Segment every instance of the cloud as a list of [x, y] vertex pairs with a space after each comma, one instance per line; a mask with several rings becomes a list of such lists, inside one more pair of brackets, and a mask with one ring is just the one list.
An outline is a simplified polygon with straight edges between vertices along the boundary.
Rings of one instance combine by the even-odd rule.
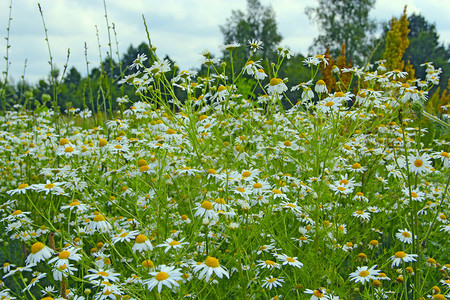
[[[146, 18], [153, 44], [157, 46], [159, 55], [163, 57], [167, 54], [184, 69], [199, 67], [200, 54], [202, 50], [207, 49], [216, 54], [220, 54], [220, 47], [223, 41], [219, 26], [224, 24], [231, 15], [232, 10], [246, 10], [246, 1], [240, 0], [167, 0], [163, 1], [153, 0], [106, 0], [110, 27], [114, 23], [117, 34], [120, 55], [126, 52], [130, 44], [136, 46], [147, 40], [142, 15]], [[109, 51], [108, 38], [103, 1], [81, 0], [74, 1], [64, 0], [40, 0], [44, 15], [49, 37], [53, 59], [57, 67], [61, 69], [65, 62], [68, 48], [70, 48], [69, 66], [74, 66], [84, 74], [86, 69], [84, 44], [88, 46], [88, 59], [91, 68], [96, 67], [100, 61], [97, 37], [96, 26], [101, 47], [102, 59], [106, 58], [106, 52]], [[13, 0], [13, 6], [10, 39], [11, 46], [9, 56], [11, 64], [10, 75], [17, 81], [23, 73], [24, 61], [28, 59], [26, 77], [32, 83], [46, 76], [50, 70], [48, 63], [49, 57], [43, 27], [36, 0]], [[306, 55], [310, 45], [320, 29], [310, 23], [304, 12], [305, 6], [316, 6], [316, 0], [295, 1], [291, 0], [260, 0], [263, 5], [271, 5], [276, 13], [278, 29], [283, 37], [281, 45], [289, 47], [292, 51]], [[377, 0], [375, 9], [371, 15], [378, 19], [387, 21], [393, 16], [399, 17], [403, 10], [404, 4], [408, 4], [408, 12], [420, 12], [429, 21], [435, 24], [443, 42], [450, 43], [450, 21], [446, 14], [450, 9], [450, 2], [437, 0], [422, 1], [416, 0], [395, 1], [389, 0]], [[0, 28], [6, 28], [9, 1], [0, 1]], [[0, 56], [6, 55], [6, 45], [3, 38], [0, 44]], [[111, 30], [113, 52], [116, 51], [115, 38]], [[6, 35], [6, 29], [1, 34]], [[2, 64], [0, 70], [5, 70]]]

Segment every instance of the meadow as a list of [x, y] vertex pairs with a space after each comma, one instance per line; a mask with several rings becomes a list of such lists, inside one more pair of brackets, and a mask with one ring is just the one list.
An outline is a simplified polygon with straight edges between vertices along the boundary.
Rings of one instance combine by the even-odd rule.
[[[133, 86], [140, 100], [131, 103], [126, 96], [116, 99], [120, 109], [111, 115], [72, 107], [65, 112], [42, 105], [32, 110], [18, 104], [0, 116], [0, 213], [3, 266], [0, 299], [6, 299], [287, 299], [449, 299], [450, 293], [449, 154], [447, 105], [440, 119], [423, 111], [429, 91], [439, 80], [440, 70], [426, 63], [427, 78], [409, 80], [407, 72], [386, 70], [382, 61], [360, 67], [332, 68], [340, 91], [330, 92], [323, 80], [318, 79], [319, 67], [330, 63], [323, 55], [308, 57], [302, 64], [312, 72], [309, 82], [292, 82], [277, 75], [291, 55], [288, 49], [278, 48], [278, 60], [265, 69], [253, 54], [264, 45], [253, 39], [246, 45], [225, 45], [232, 58], [234, 48], [245, 47], [251, 57], [241, 66], [221, 62], [204, 52], [203, 63], [208, 75], [200, 78], [193, 70], [175, 70], [171, 63], [151, 53], [153, 63], [146, 68], [147, 55], [139, 55], [118, 84]], [[296, 92], [296, 99], [286, 97], [286, 91]], [[178, 99], [175, 91], [185, 94], [185, 102]], [[339, 83], [343, 75], [351, 80]], [[426, 117], [432, 121], [423, 126]], [[258, 94], [249, 97], [249, 90]]]

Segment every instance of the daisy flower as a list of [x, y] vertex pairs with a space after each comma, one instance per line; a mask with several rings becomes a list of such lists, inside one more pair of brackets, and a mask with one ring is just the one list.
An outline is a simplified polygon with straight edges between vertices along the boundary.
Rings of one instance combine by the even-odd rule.
[[114, 282], [120, 281], [119, 280], [118, 276], [122, 274], [118, 273], [114, 273], [113, 269], [106, 270], [101, 268], [97, 270], [93, 269], [89, 269], [88, 271], [94, 274], [85, 275], [84, 278], [91, 281], [94, 280], [99, 279], [103, 281]]
[[132, 247], [132, 251], [134, 252], [139, 251], [140, 253], [144, 252], [148, 250], [153, 250], [153, 246], [146, 235], [140, 234], [136, 237], [134, 246]]
[[54, 251], [50, 248], [46, 246], [42, 243], [41, 242], [37, 242], [32, 245], [30, 254], [25, 261], [26, 265], [30, 265], [38, 263], [45, 260], [49, 258], [53, 255]]
[[266, 87], [269, 94], [270, 95], [277, 94], [281, 94], [288, 90], [287, 86], [284, 83], [282, 79], [278, 78], [272, 78], [270, 81], [270, 82]]
[[428, 154], [424, 153], [421, 155], [418, 154], [414, 155], [410, 155], [408, 156], [409, 168], [410, 171], [416, 174], [423, 174], [428, 173], [431, 171], [432, 167], [431, 162], [431, 158]]
[[80, 248], [70, 247], [61, 252], [57, 257], [52, 258], [49, 262], [49, 264], [56, 262], [55, 263], [55, 267], [57, 268], [65, 264], [65, 265], [69, 265], [69, 260], [77, 261], [81, 260], [82, 256], [81, 255], [76, 253], [80, 250]]
[[402, 262], [412, 262], [417, 260], [413, 257], [418, 257], [418, 255], [416, 254], [406, 254], [406, 253], [402, 251], [397, 251], [394, 256], [390, 257], [391, 260], [393, 260], [392, 264], [392, 268], [400, 266]]
[[216, 220], [217, 218], [217, 212], [214, 211], [212, 203], [209, 201], [203, 201], [200, 205], [195, 208], [196, 211], [194, 215], [195, 216], [203, 217], [204, 218]]
[[370, 214], [367, 212], [366, 212], [359, 210], [355, 211], [357, 212], [352, 213], [352, 216], [359, 218], [363, 221], [369, 221], [370, 219]]
[[73, 267], [74, 266], [68, 263], [66, 264], [62, 263], [64, 264], [58, 265], [55, 264], [55, 267], [52, 272], [53, 272], [53, 276], [54, 280], [58, 281], [62, 281], [63, 278], [66, 278], [70, 276], [68, 275], [72, 275], [76, 274], [74, 272], [78, 270], [77, 268]]
[[281, 277], [279, 278], [274, 277], [271, 275], [270, 277], [267, 277], [264, 279], [264, 283], [262, 284], [262, 288], [266, 288], [271, 289], [275, 287], [281, 287], [284, 282], [284, 281]]
[[200, 272], [198, 276], [201, 280], [206, 274], [205, 280], [209, 281], [212, 274], [215, 273], [219, 278], [223, 278], [223, 274], [224, 275], [228, 278], [229, 278], [229, 274], [228, 270], [224, 267], [220, 266], [219, 260], [218, 259], [214, 257], [208, 256], [206, 260], [202, 263], [195, 266], [194, 269], [194, 273]]
[[319, 300], [327, 296], [326, 289], [324, 288], [319, 288], [314, 290], [308, 289], [306, 289], [304, 293], [307, 294], [311, 294], [310, 300]]
[[97, 232], [102, 233], [106, 233], [110, 231], [112, 227], [111, 226], [106, 220], [104, 216], [101, 214], [97, 214], [92, 221], [90, 221], [88, 225], [86, 227], [86, 233], [91, 235]]
[[360, 282], [363, 284], [370, 281], [371, 280], [375, 280], [380, 273], [382, 271], [374, 269], [378, 266], [376, 264], [369, 269], [367, 266], [357, 267], [357, 270], [349, 275], [351, 281], [355, 281], [355, 283]]
[[409, 244], [412, 244], [413, 239], [412, 234], [410, 231], [405, 228], [406, 229], [401, 229], [397, 230], [400, 232], [396, 233], [397, 240], [398, 238], [401, 242]]
[[328, 93], [328, 90], [326, 85], [324, 81], [320, 79], [321, 80], [318, 80], [316, 84], [314, 90], [315, 88], [315, 91], [319, 94]]
[[135, 230], [136, 231], [131, 231], [121, 230], [123, 231], [119, 234], [114, 235], [112, 238], [112, 243], [114, 244], [118, 242], [129, 242], [136, 237], [139, 233], [139, 231]]
[[252, 39], [253, 40], [248, 40], [248, 43], [251, 50], [251, 52], [257, 52], [255, 51], [259, 50], [263, 48], [263, 42], [258, 40]]
[[279, 269], [281, 265], [271, 260], [258, 260], [257, 262], [258, 264], [256, 265], [262, 268], [262, 269], [266, 268], [270, 270], [275, 268]]
[[304, 265], [299, 261], [298, 262], [297, 257], [290, 257], [284, 254], [280, 254], [277, 256], [278, 260], [283, 264], [281, 265], [290, 265], [299, 268], [300, 268]]
[[170, 249], [176, 249], [180, 248], [180, 249], [184, 246], [182, 245], [187, 245], [190, 243], [188, 242], [183, 242], [185, 238], [183, 238], [179, 241], [175, 240], [171, 238], [167, 238], [169, 239], [166, 239], [165, 243], [156, 246], [159, 247], [166, 247], [165, 251], [163, 252], [167, 253]]
[[182, 274], [181, 269], [176, 269], [174, 266], [170, 267], [164, 265], [159, 266], [160, 272], [150, 272], [150, 275], [155, 277], [143, 281], [143, 284], [147, 285], [147, 288], [151, 291], [156, 285], [159, 293], [161, 293], [162, 287], [165, 286], [172, 290], [175, 287], [179, 287], [178, 281], [182, 281]]

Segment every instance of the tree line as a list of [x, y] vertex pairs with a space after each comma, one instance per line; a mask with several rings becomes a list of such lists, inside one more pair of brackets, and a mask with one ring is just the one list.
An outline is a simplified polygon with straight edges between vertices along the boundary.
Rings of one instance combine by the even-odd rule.
[[[386, 58], [390, 40], [394, 39], [394, 43], [407, 43], [400, 58], [404, 63], [401, 67], [413, 69], [417, 78], [425, 78], [425, 68], [421, 65], [426, 62], [433, 62], [436, 69], [442, 68], [440, 84], [431, 91], [443, 94], [449, 85], [450, 63], [450, 44], [446, 45], [440, 43], [435, 24], [431, 24], [420, 14], [407, 15], [405, 10], [403, 24], [408, 24], [401, 38], [401, 32], [393, 33], [395, 22], [402, 19], [386, 21], [381, 24], [382, 32], [376, 37], [377, 22], [369, 17], [369, 13], [375, 4], [375, 0], [318, 0], [316, 7], [307, 7], [305, 11], [310, 20], [319, 26], [320, 32], [309, 49], [310, 53], [327, 55], [342, 66], [363, 66]], [[84, 76], [74, 67], [64, 71], [64, 77], [59, 70], [53, 69], [51, 73], [34, 85], [22, 81], [14, 85], [8, 83], [6, 79], [0, 81], [2, 108], [7, 109], [18, 103], [32, 108], [44, 104], [49, 107], [51, 102], [63, 112], [71, 108], [112, 111], [118, 108], [117, 98], [127, 96], [131, 102], [140, 100], [133, 87], [126, 85], [117, 85], [118, 81], [131, 71], [127, 69], [140, 53], [149, 56], [148, 67], [153, 63], [150, 46], [144, 42], [136, 47], [130, 46], [118, 62], [110, 57], [102, 61], [100, 65]], [[230, 17], [220, 27], [225, 45], [240, 44], [233, 52], [233, 65], [243, 67], [249, 56], [247, 42], [253, 39], [262, 41], [263, 47], [255, 53], [253, 60], [261, 59], [262, 66], [269, 71], [271, 62], [276, 62], [282, 36], [277, 27], [276, 16], [272, 6], [263, 6], [259, 0], [247, 0], [247, 11], [233, 10]], [[302, 65], [306, 56], [295, 52], [290, 59], [284, 62], [284, 66], [278, 76], [296, 84], [310, 79], [310, 71]], [[227, 64], [231, 64], [229, 51], [224, 50], [219, 58]], [[248, 77], [244, 81], [236, 83], [243, 91], [252, 79]], [[198, 66], [198, 77], [204, 77], [207, 69], [203, 66]], [[175, 70], [173, 74], [168, 74], [169, 80], [176, 75], [181, 70]], [[296, 97], [291, 92], [287, 92], [287, 97]], [[326, 71], [322, 69], [321, 76], [326, 77]], [[165, 59], [174, 63], [167, 55]], [[179, 97], [183, 100], [183, 93]]]

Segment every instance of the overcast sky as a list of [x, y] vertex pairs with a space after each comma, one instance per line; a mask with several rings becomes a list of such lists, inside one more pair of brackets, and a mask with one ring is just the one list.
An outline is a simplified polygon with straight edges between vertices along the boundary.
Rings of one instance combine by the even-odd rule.
[[[106, 56], [108, 40], [102, 0], [13, 0], [9, 56], [10, 64], [9, 75], [17, 82], [23, 73], [25, 60], [27, 60], [25, 79], [33, 84], [48, 74], [50, 69], [48, 62], [49, 58], [43, 27], [37, 4], [39, 2], [43, 10], [54, 63], [60, 70], [65, 63], [68, 48], [70, 48], [69, 66], [75, 66], [82, 74], [86, 73], [85, 53], [84, 44], [88, 46], [88, 59], [91, 68], [99, 66], [99, 52], [96, 34], [96, 24], [98, 28], [103, 60]], [[183, 69], [199, 67], [200, 53], [206, 49], [218, 54], [223, 41], [219, 25], [223, 25], [233, 10], [246, 10], [246, 0], [106, 0], [109, 22], [115, 24], [119, 45], [119, 54], [124, 54], [131, 43], [134, 47], [147, 40], [142, 17], [142, 13], [146, 18], [153, 44], [157, 46], [157, 53], [161, 58], [167, 54]], [[310, 23], [304, 12], [305, 6], [316, 6], [317, 0], [260, 0], [263, 5], [272, 5], [275, 11], [279, 31], [283, 37], [281, 45], [289, 47], [292, 51], [306, 55], [313, 40], [320, 31], [315, 25]], [[450, 0], [377, 0], [375, 9], [371, 11], [371, 16], [379, 21], [389, 20], [394, 16], [398, 18], [402, 13], [404, 5], [408, 5], [408, 14], [421, 13], [428, 22], [435, 23], [440, 37], [440, 42], [450, 43]], [[10, 0], [0, 0], [0, 55], [5, 57], [7, 26]], [[4, 58], [0, 65], [0, 70], [4, 72], [6, 64]]]

